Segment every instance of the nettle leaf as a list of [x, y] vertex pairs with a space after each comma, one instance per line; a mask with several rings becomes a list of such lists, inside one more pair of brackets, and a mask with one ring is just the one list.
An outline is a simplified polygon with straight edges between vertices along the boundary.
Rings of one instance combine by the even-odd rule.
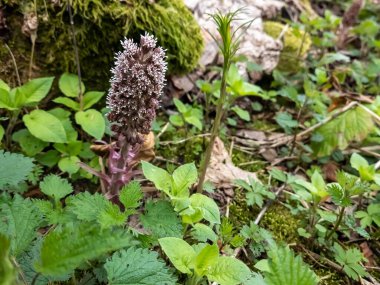
[[64, 128], [61, 122], [58, 118], [51, 114], [45, 111], [41, 110], [34, 110], [28, 114], [23, 116], [23, 120], [26, 126], [32, 135], [44, 141], [49, 142], [63, 143], [67, 142], [66, 133]]
[[0, 150], [0, 189], [3, 190], [10, 186], [17, 186], [21, 182], [25, 181], [34, 168], [33, 159], [24, 156], [20, 154], [5, 152], [2, 150]]
[[169, 202], [165, 201], [159, 201], [155, 202], [151, 201], [148, 201], [145, 207], [145, 214], [140, 216], [140, 219], [145, 229], [149, 230], [154, 238], [172, 237], [176, 237], [181, 238], [183, 229], [181, 221], [178, 216]]
[[268, 253], [270, 258], [268, 263], [269, 267], [269, 272], [265, 272], [264, 274], [267, 285], [282, 285], [286, 284], [299, 285], [315, 285], [318, 283], [318, 279], [316, 275], [302, 260], [300, 256], [295, 256], [294, 252], [287, 247], [280, 248], [276, 247], [271, 249]]
[[44, 77], [46, 78], [41, 78], [33, 79], [28, 82], [17, 89], [21, 92], [26, 99], [24, 104], [35, 103], [41, 102], [40, 101], [44, 98], [45, 98], [49, 91], [50, 91], [54, 78], [55, 77]]
[[113, 254], [112, 257], [107, 260], [104, 267], [107, 272], [108, 284], [113, 285], [175, 285], [177, 280], [177, 279], [169, 270], [166, 266], [164, 261], [158, 258], [158, 254], [156, 252], [145, 249], [131, 247], [127, 250], [122, 250]]
[[57, 202], [61, 199], [73, 192], [73, 190], [72, 186], [67, 180], [60, 177], [56, 175], [49, 175], [44, 178], [44, 179], [40, 184], [40, 188], [42, 192], [52, 198]]
[[[226, 256], [223, 256], [218, 258], [216, 262], [211, 267], [207, 276], [209, 280], [214, 281], [221, 285], [236, 285], [240, 284], [248, 279], [251, 274], [250, 269], [241, 261], [235, 258]], [[286, 284], [291, 284], [289, 283], [283, 283]]]
[[197, 180], [198, 176], [198, 173], [194, 163], [188, 163], [190, 164], [186, 164], [179, 167], [174, 171], [172, 176], [173, 180], [172, 195], [176, 196], [177, 197], [188, 197], [189, 195], [189, 187], [194, 184]]
[[337, 205], [345, 207], [349, 206], [351, 203], [350, 199], [347, 194], [345, 190], [342, 186], [337, 183], [331, 183], [327, 185], [327, 190], [328, 192], [331, 196], [332, 201]]
[[86, 110], [91, 107], [95, 104], [104, 96], [105, 92], [93, 91], [91, 91], [84, 94], [83, 99], [83, 109]]
[[40, 259], [35, 265], [36, 270], [44, 275], [53, 276], [58, 276], [70, 273], [86, 261], [98, 258], [109, 252], [123, 248], [131, 244], [131, 236], [124, 230], [119, 230], [101, 229], [97, 226], [83, 223], [75, 226], [68, 226], [60, 230], [51, 231], [45, 238], [42, 245]]
[[36, 231], [42, 221], [42, 217], [39, 211], [29, 199], [23, 199], [20, 195], [16, 195], [10, 203], [4, 203], [0, 204], [0, 232], [8, 237], [11, 242], [11, 252], [13, 256], [17, 256], [26, 250], [27, 250], [33, 240], [38, 236]]
[[90, 222], [96, 222], [100, 224], [101, 228], [109, 228], [115, 226], [124, 225], [128, 213], [121, 212], [119, 207], [106, 199], [102, 194], [96, 193], [92, 195], [88, 192], [84, 192], [71, 197], [66, 199], [66, 210], [74, 214], [80, 220]]
[[338, 116], [338, 117], [317, 129], [314, 133], [323, 136], [323, 142], [313, 142], [311, 146], [314, 152], [318, 156], [324, 156], [329, 155], [336, 149], [345, 150], [351, 141], [356, 141], [360, 142], [365, 139], [374, 127], [372, 116], [361, 107], [356, 108], [348, 111]]
[[103, 137], [105, 130], [105, 121], [103, 116], [99, 111], [92, 109], [90, 109], [86, 111], [80, 111], [75, 114], [75, 119], [77, 124], [80, 125], [85, 132], [99, 140]]
[[125, 209], [128, 210], [128, 214], [133, 214], [138, 207], [139, 207], [141, 203], [141, 199], [143, 198], [143, 194], [141, 190], [141, 186], [139, 182], [135, 181], [132, 181], [123, 187], [120, 192], [119, 198], [120, 202], [124, 205]]
[[154, 166], [154, 165], [144, 161], [142, 161], [142, 168], [144, 176], [150, 181], [154, 183], [155, 187], [159, 190], [164, 191], [167, 195], [171, 195], [170, 191], [171, 189], [172, 179], [170, 174], [165, 170], [161, 168]]
[[158, 240], [161, 247], [172, 263], [180, 272], [190, 274], [193, 267], [194, 269], [194, 260], [196, 256], [195, 250], [185, 241], [179, 238], [170, 237], [166, 237]]
[[[59, 82], [59, 88], [63, 94], [69, 97], [79, 97], [80, 93], [80, 91], [84, 94], [85, 90], [85, 86], [84, 86], [83, 82], [80, 81], [78, 76], [74, 74], [66, 73], [65, 73], [60, 77]], [[81, 91], [79, 86], [79, 82], [81, 85]]]

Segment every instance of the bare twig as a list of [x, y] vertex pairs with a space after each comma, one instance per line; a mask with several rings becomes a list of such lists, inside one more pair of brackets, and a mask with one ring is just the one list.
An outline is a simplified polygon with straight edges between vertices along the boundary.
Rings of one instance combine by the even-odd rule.
[[269, 200], [266, 204], [261, 210], [254, 222], [257, 226], [259, 224], [264, 215], [268, 209], [269, 207], [273, 202], [282, 192], [285, 189], [286, 185], [287, 184], [283, 184], [282, 186], [278, 188], [278, 189], [275, 193], [275, 199], [271, 200]]
[[12, 59], [13, 64], [15, 69], [16, 76], [17, 78], [18, 86], [21, 86], [21, 80], [19, 74], [16, 60], [9, 46], [5, 43], [4, 44], [10, 55]]

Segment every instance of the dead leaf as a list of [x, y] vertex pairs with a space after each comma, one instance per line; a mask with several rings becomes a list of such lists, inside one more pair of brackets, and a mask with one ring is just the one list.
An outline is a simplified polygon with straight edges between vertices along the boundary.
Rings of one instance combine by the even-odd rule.
[[257, 180], [256, 174], [251, 172], [246, 171], [239, 168], [234, 165], [229, 154], [220, 138], [216, 138], [214, 146], [212, 151], [210, 163], [207, 169], [206, 176], [205, 180], [211, 182], [218, 188], [230, 188], [233, 181], [237, 179], [240, 179], [248, 181], [249, 176]]

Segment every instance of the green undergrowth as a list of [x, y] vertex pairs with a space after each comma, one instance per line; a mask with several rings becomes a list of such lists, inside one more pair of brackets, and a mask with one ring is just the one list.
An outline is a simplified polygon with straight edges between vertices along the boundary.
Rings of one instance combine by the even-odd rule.
[[[187, 8], [182, 1], [170, 0], [150, 1], [146, 0], [128, 1], [111, 1], [73, 0], [72, 7], [74, 17], [75, 31], [83, 77], [94, 86], [104, 89], [108, 86], [107, 80], [114, 57], [114, 53], [120, 49], [120, 40], [125, 36], [138, 39], [139, 35], [148, 32], [157, 37], [159, 44], [166, 48], [168, 65], [170, 74], [180, 74], [189, 72], [196, 67], [203, 49], [203, 39], [200, 28]], [[72, 40], [72, 33], [65, 0], [59, 6], [37, 0], [38, 25], [35, 58], [35, 73], [55, 74], [67, 71], [76, 72], [76, 65]], [[31, 51], [30, 38], [21, 33], [21, 27], [23, 20], [23, 15], [35, 11], [29, 1], [19, 0], [17, 1], [6, 1], [5, 6], [7, 21], [10, 30], [8, 44], [15, 55], [21, 70], [29, 70], [23, 66], [28, 65]], [[13, 65], [9, 64], [11, 59], [7, 50], [1, 45], [0, 50], [1, 62], [6, 62], [7, 70], [1, 69], [1, 78], [5, 75], [14, 74]]]
[[277, 241], [282, 241], [288, 243], [298, 242], [299, 238], [297, 230], [300, 226], [300, 221], [297, 217], [293, 216], [289, 210], [285, 207], [279, 204], [273, 204], [268, 210], [265, 214], [261, 221], [260, 225], [271, 232], [273, 236]]
[[258, 213], [258, 211], [247, 205], [246, 201], [246, 197], [244, 192], [245, 191], [240, 188], [236, 188], [234, 191], [234, 198], [231, 206], [230, 207], [230, 214], [229, 218], [237, 229], [241, 229], [244, 225], [246, 225], [250, 223], [250, 221], [254, 220]]

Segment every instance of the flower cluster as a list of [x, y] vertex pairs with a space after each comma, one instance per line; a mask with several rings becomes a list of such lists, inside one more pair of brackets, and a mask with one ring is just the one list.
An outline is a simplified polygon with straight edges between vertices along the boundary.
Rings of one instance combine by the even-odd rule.
[[156, 39], [148, 34], [140, 37], [140, 46], [129, 39], [125, 39], [122, 45], [124, 50], [116, 54], [116, 62], [115, 67], [111, 70], [113, 75], [110, 82], [111, 86], [107, 99], [107, 106], [110, 110], [108, 117], [111, 123], [111, 129], [115, 134], [124, 136], [127, 143], [131, 145], [141, 144], [143, 141], [143, 134], [148, 134], [152, 123], [156, 115], [156, 111], [165, 81], [165, 73], [167, 69], [167, 65], [165, 61], [165, 51], [160, 47], [156, 47], [157, 43]]

